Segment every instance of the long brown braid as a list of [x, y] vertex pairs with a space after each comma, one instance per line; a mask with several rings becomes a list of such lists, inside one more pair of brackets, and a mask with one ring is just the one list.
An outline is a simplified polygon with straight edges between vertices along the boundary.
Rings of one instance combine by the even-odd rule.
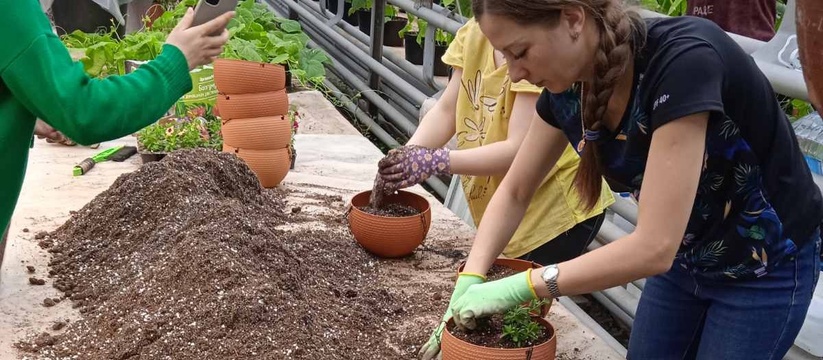
[[[605, 130], [605, 116], [609, 101], [620, 78], [626, 71], [631, 60], [634, 34], [645, 31], [642, 27], [643, 23], [638, 13], [625, 9], [620, 0], [472, 0], [472, 9], [476, 18], [488, 13], [505, 16], [527, 25], [544, 24], [549, 27], [557, 26], [563, 8], [571, 6], [582, 6], [597, 24], [600, 32], [600, 43], [595, 55], [594, 72], [593, 80], [585, 86], [585, 92], [583, 101], [583, 122], [587, 130], [596, 131]], [[581, 155], [581, 160], [575, 180], [576, 187], [586, 207], [591, 210], [598, 202], [602, 188], [602, 178], [603, 170], [597, 141], [587, 141]]]

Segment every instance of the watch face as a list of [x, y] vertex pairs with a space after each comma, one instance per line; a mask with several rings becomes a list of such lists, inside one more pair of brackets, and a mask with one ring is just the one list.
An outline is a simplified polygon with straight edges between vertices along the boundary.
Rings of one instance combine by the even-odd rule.
[[558, 271], [557, 267], [551, 266], [552, 267], [547, 267], [544, 271], [543, 276], [542, 276], [544, 280], [547, 280], [556, 278]]

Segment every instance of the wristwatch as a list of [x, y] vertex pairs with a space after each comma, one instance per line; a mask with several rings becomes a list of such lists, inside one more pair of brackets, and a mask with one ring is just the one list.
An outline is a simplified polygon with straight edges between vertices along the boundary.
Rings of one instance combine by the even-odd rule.
[[550, 294], [553, 298], [557, 298], [561, 297], [561, 294], [557, 284], [557, 279], [559, 274], [559, 270], [556, 264], [552, 264], [545, 267], [543, 272], [541, 275], [542, 279], [547, 286]]

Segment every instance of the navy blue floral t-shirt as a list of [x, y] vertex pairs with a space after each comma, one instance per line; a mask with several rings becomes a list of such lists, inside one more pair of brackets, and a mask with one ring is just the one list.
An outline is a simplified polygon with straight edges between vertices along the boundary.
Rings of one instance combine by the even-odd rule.
[[[691, 114], [710, 112], [703, 166], [694, 205], [675, 263], [699, 277], [720, 280], [756, 278], [765, 275], [777, 264], [796, 253], [799, 247], [806, 245], [823, 218], [823, 200], [801, 153], [789, 121], [779, 106], [770, 84], [751, 58], [714, 23], [694, 16], [646, 20], [648, 33], [642, 48], [636, 50], [634, 87], [629, 107], [617, 130], [600, 141], [601, 157], [606, 167], [604, 174], [613, 190], [639, 195], [651, 140], [655, 130], [669, 122]], [[544, 90], [537, 104], [537, 111], [544, 120], [563, 131], [575, 147], [581, 141], [580, 94], [578, 86], [563, 93], [552, 94]]]

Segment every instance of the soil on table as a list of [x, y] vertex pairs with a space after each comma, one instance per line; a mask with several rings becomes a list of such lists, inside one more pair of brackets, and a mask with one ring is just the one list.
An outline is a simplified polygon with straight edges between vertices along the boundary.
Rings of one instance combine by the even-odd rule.
[[391, 217], [400, 217], [411, 216], [420, 214], [420, 210], [413, 208], [414, 207], [394, 203], [396, 204], [388, 204], [380, 208], [375, 208], [371, 206], [365, 206], [358, 208], [367, 213], [378, 216]]
[[386, 271], [378, 260], [359, 248], [346, 229], [342, 204], [330, 218], [321, 218], [323, 230], [305, 225], [319, 220], [303, 211], [294, 214], [285, 201], [288, 190], [263, 190], [253, 172], [233, 154], [199, 149], [179, 151], [123, 176], [49, 236], [52, 258], [49, 271], [54, 277], [54, 285], [83, 316], [54, 334], [40, 333], [16, 344], [31, 359], [168, 359], [171, 354], [176, 359], [413, 359], [432, 329], [428, 326], [413, 326], [418, 320], [439, 317], [448, 299], [431, 296], [447, 289], [423, 286], [413, 291], [380, 280]]
[[552, 334], [551, 330], [546, 328], [540, 324], [538, 324], [541, 330], [540, 336], [533, 342], [528, 342], [519, 346], [516, 345], [507, 338], [503, 337], [503, 317], [500, 313], [487, 318], [479, 319], [475, 330], [461, 330], [452, 324], [447, 328], [449, 332], [459, 339], [480, 346], [492, 348], [513, 348], [528, 347], [541, 344], [545, 342], [551, 338]]

